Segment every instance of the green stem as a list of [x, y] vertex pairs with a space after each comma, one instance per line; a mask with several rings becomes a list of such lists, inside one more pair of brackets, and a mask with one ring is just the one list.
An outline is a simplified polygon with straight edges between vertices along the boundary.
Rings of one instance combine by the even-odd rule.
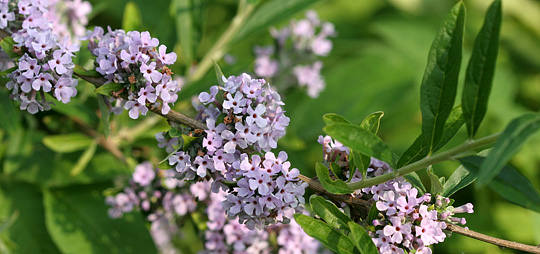
[[367, 179], [363, 181], [347, 184], [349, 188], [355, 190], [383, 183], [396, 178], [401, 177], [434, 164], [444, 161], [457, 158], [456, 156], [468, 151], [490, 144], [496, 141], [501, 134], [502, 133], [498, 133], [473, 141], [468, 141], [458, 146], [444, 152], [431, 156], [429, 156], [423, 159], [386, 174], [372, 178]]
[[249, 18], [255, 7], [255, 5], [245, 3], [245, 1], [241, 1], [239, 4], [238, 12], [225, 32], [221, 36], [218, 40], [206, 54], [198, 65], [196, 69], [193, 74], [188, 76], [188, 85], [201, 79], [213, 65], [213, 61], [218, 61], [224, 56], [228, 49], [229, 44], [236, 34], [240, 29], [247, 19]]

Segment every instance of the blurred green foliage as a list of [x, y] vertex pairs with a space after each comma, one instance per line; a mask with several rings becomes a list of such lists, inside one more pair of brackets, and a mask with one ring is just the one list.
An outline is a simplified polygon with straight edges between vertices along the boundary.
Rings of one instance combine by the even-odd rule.
[[[10, 246], [8, 238], [14, 242], [14, 253], [47, 253], [72, 252], [74, 242], [80, 243], [81, 253], [99, 253], [104, 250], [116, 253], [143, 251], [149, 253], [155, 250], [140, 216], [133, 214], [119, 221], [108, 220], [103, 192], [115, 186], [114, 179], [129, 176], [137, 162], [148, 159], [156, 164], [166, 156], [158, 149], [153, 135], [168, 128], [166, 121], [151, 115], [134, 122], [125, 115], [111, 117], [111, 132], [108, 139], [126, 157], [116, 156], [104, 148], [100, 134], [94, 131], [101, 128], [97, 101], [91, 85], [81, 81], [77, 98], [67, 106], [59, 103], [50, 111], [32, 115], [20, 111], [8, 96], [7, 89], [0, 88], [0, 223], [18, 211], [19, 217], [8, 230], [0, 232], [0, 241]], [[331, 55], [324, 59], [323, 73], [327, 86], [317, 99], [310, 99], [304, 91], [296, 90], [284, 96], [286, 111], [291, 120], [287, 135], [280, 143], [280, 148], [286, 150], [293, 165], [309, 176], [315, 176], [314, 164], [322, 159], [322, 149], [316, 141], [324, 125], [322, 115], [336, 112], [357, 124], [374, 111], [384, 111], [378, 135], [398, 154], [402, 154], [421, 132], [420, 85], [430, 45], [447, 12], [456, 1], [404, 0], [366, 0], [362, 1], [324, 0], [311, 5], [323, 19], [334, 23], [338, 32]], [[179, 75], [185, 75], [189, 63], [197, 63], [227, 27], [237, 11], [237, 0], [191, 0], [189, 5], [179, 5], [182, 1], [153, 1], [137, 0], [126, 6], [126, 0], [91, 1], [94, 7], [89, 24], [114, 28], [130, 27], [123, 15], [126, 7], [133, 13], [140, 11], [142, 22], [134, 26], [147, 31], [180, 56], [172, 71]], [[486, 117], [476, 136], [480, 137], [503, 130], [510, 120], [526, 112], [540, 110], [540, 2], [532, 0], [503, 0], [503, 20], [500, 48], [492, 92]], [[466, 216], [468, 228], [493, 236], [535, 245], [540, 242], [540, 215], [509, 203], [487, 188], [477, 189], [472, 184], [454, 195], [457, 206], [471, 201], [475, 206], [475, 213]], [[255, 29], [233, 44], [229, 53], [237, 59], [236, 64], [219, 63], [225, 75], [234, 75], [253, 70], [253, 46], [270, 44], [269, 25], [281, 26], [289, 22], [287, 15]], [[531, 138], [510, 163], [540, 189], [540, 134]], [[465, 67], [490, 0], [466, 0], [467, 14], [463, 62]], [[465, 237], [457, 235], [434, 247], [434, 253], [514, 253]], [[184, 88], [174, 109], [188, 114], [192, 113], [190, 98], [215, 84], [214, 70], [210, 70], [203, 79]], [[75, 150], [54, 149], [50, 142], [58, 135], [81, 133], [100, 144], [91, 159], [82, 158], [93, 142], [78, 143]], [[454, 161], [434, 166], [436, 174], [448, 177], [458, 166]], [[447, 147], [462, 143], [468, 137], [463, 127]], [[89, 53], [82, 50], [77, 60], [80, 65], [89, 66]], [[192, 22], [191, 32], [178, 27], [186, 18]], [[109, 229], [115, 229], [114, 238], [98, 237]], [[429, 181], [426, 172], [418, 172], [426, 185]], [[83, 167], [78, 174], [72, 174], [74, 167]], [[184, 11], [189, 11], [190, 16], [177, 18]], [[261, 0], [263, 6], [277, 0]], [[462, 70], [459, 84], [465, 79]], [[309, 4], [299, 4], [298, 10]], [[295, 17], [304, 15], [300, 10]]]

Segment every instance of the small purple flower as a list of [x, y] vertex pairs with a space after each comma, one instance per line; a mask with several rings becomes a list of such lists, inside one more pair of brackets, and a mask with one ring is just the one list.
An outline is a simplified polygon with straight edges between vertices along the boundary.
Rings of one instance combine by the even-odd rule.
[[167, 47], [165, 45], [161, 45], [159, 48], [158, 53], [158, 58], [163, 64], [168, 65], [174, 64], [175, 61], [176, 63], [177, 57], [176, 53], [172, 52], [167, 54], [166, 51]]
[[147, 111], [148, 113], [148, 108], [143, 104], [142, 104], [137, 101], [133, 101], [129, 100], [131, 101], [127, 101], [124, 107], [127, 110], [129, 110], [129, 114], [130, 118], [135, 119], [139, 118], [139, 114], [146, 115]]
[[63, 54], [61, 50], [55, 50], [53, 54], [53, 59], [49, 60], [48, 62], [49, 68], [55, 70], [60, 76], [68, 71], [66, 67], [66, 65], [68, 65], [72, 64], [71, 56], [67, 54]]
[[266, 107], [264, 105], [260, 104], [258, 104], [254, 111], [251, 107], [248, 107], [247, 112], [249, 116], [246, 118], [246, 122], [250, 125], [252, 125], [255, 123], [261, 128], [266, 126], [267, 125], [267, 121], [264, 117], [263, 119], [263, 115], [266, 111]]
[[133, 181], [138, 184], [144, 187], [144, 186], [148, 186], [154, 179], [156, 175], [154, 170], [152, 164], [148, 162], [145, 163], [137, 165], [133, 174]]
[[155, 62], [151, 62], [148, 66], [144, 63], [141, 64], [140, 70], [143, 75], [148, 81], [157, 83], [158, 82], [162, 79], [162, 74], [156, 70], [156, 64]]

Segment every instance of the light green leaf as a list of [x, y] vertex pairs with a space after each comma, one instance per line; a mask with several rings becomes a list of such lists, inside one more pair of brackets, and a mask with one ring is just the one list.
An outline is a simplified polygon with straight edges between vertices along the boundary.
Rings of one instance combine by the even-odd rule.
[[374, 157], [388, 163], [394, 169], [395, 163], [393, 153], [390, 149], [380, 138], [358, 126], [351, 124], [336, 123], [325, 126], [323, 130], [335, 139], [339, 141], [344, 145], [350, 148], [351, 150], [356, 151], [367, 156]]
[[351, 240], [355, 245], [360, 252], [362, 254], [378, 254], [379, 252], [372, 239], [363, 227], [352, 221], [349, 222], [349, 227], [351, 231], [351, 233], [349, 236]]
[[111, 82], [103, 85], [99, 87], [94, 90], [95, 93], [104, 95], [109, 96], [111, 95], [111, 92], [116, 92], [125, 87], [125, 84], [115, 83]]
[[443, 134], [445, 123], [453, 107], [456, 95], [459, 74], [462, 55], [463, 33], [464, 29], [465, 9], [463, 2], [460, 2], [454, 6], [447, 18], [444, 25], [439, 31], [431, 47], [426, 68], [421, 87], [422, 134], [430, 152], [432, 152], [439, 142]]
[[342, 254], [348, 254], [359, 253], [355, 246], [347, 236], [333, 228], [324, 222], [310, 217], [302, 214], [294, 214], [295, 221], [302, 227], [305, 233], [321, 242], [324, 245], [329, 248], [333, 251]]
[[[531, 210], [538, 212], [540, 212], [540, 194], [538, 191], [528, 179], [513, 168], [509, 166], [504, 166], [499, 172], [497, 176], [488, 184], [491, 189], [510, 202]], [[483, 165], [489, 158], [474, 156], [458, 159], [462, 164], [473, 176], [478, 175], [480, 165]]]
[[190, 66], [193, 60], [194, 50], [193, 40], [194, 40], [193, 28], [192, 5], [191, 0], [174, 0], [174, 4], [176, 11], [175, 18], [176, 16], [176, 31], [178, 40], [182, 48], [182, 53], [188, 66]]
[[423, 195], [426, 191], [425, 187], [422, 182], [420, 178], [416, 172], [412, 172], [404, 176], [404, 178], [416, 188], [418, 189], [419, 193], [419, 194]]
[[479, 171], [477, 185], [483, 186], [490, 182], [519, 150], [528, 138], [540, 128], [540, 113], [529, 113], [515, 119], [509, 124], [498, 139], [493, 148], [490, 152], [487, 158], [482, 165]]
[[86, 149], [88, 147], [93, 143], [93, 139], [83, 134], [77, 133], [71, 133], [73, 134], [57, 135], [53, 135], [44, 137], [42, 141], [45, 146], [52, 150], [56, 152], [63, 153], [67, 153]]
[[15, 59], [21, 57], [22, 54], [17, 53], [13, 52], [13, 48], [15, 43], [12, 37], [5, 37], [4, 39], [0, 40], [0, 46], [4, 52], [6, 52], [9, 57]]
[[74, 72], [75, 73], [79, 75], [93, 77], [101, 77], [104, 75], [102, 75], [94, 69], [87, 70], [81, 66], [77, 65], [76, 64], [73, 70]]
[[380, 121], [383, 116], [384, 116], [384, 112], [382, 111], [378, 111], [369, 115], [361, 122], [360, 127], [376, 135], [378, 131], [380, 125]]
[[[436, 152], [449, 142], [457, 133], [465, 121], [463, 117], [462, 109], [460, 104], [453, 109], [448, 118], [445, 124], [443, 135], [435, 148], [432, 152]], [[397, 168], [400, 168], [407, 165], [415, 162], [425, 157], [429, 154], [429, 149], [428, 145], [424, 142], [424, 138], [421, 133], [414, 142], [403, 154], [398, 161]]]
[[427, 173], [430, 179], [431, 187], [430, 193], [434, 195], [443, 193], [444, 189], [439, 177], [436, 175], [434, 173], [432, 168], [427, 169]]
[[87, 185], [64, 188], [53, 188], [44, 190], [44, 202], [47, 228], [54, 241], [63, 253], [157, 253], [154, 244], [139, 214], [125, 214], [122, 219], [112, 219], [108, 217], [108, 208], [101, 193], [105, 189], [111, 185]]
[[464, 166], [460, 166], [453, 172], [449, 179], [445, 182], [444, 186], [444, 190], [442, 194], [443, 196], [448, 197], [452, 196], [453, 194], [461, 189], [462, 189], [469, 185], [476, 180], [476, 176], [474, 174], [470, 174], [470, 171], [465, 168]]
[[328, 125], [334, 123], [350, 123], [347, 119], [340, 115], [332, 113], [328, 113], [324, 115], [323, 116], [323, 121]]
[[135, 2], [131, 1], [128, 1], [125, 6], [124, 11], [122, 23], [122, 29], [126, 31], [136, 31], [141, 29], [142, 27], [142, 18], [140, 10], [138, 6]]
[[354, 191], [350, 189], [345, 182], [339, 179], [334, 180], [330, 178], [329, 171], [327, 167], [322, 164], [317, 162], [315, 167], [317, 175], [318, 178], [323, 187], [329, 192], [335, 194], [348, 194], [353, 192]]
[[499, 44], [499, 38], [502, 15], [501, 0], [495, 0], [490, 7], [486, 15], [483, 27], [476, 38], [471, 58], [467, 69], [465, 82], [462, 97], [462, 102], [464, 115], [469, 136], [472, 139], [477, 132], [481, 122], [486, 113], [487, 109], [488, 100], [491, 89], [498, 52]]
[[213, 64], [216, 76], [217, 81], [220, 86], [224, 85], [224, 83], [223, 78], [225, 77], [222, 71], [221, 70], [220, 66], [214, 61], [213, 60]]
[[100, 110], [102, 129], [103, 135], [107, 138], [110, 133], [110, 113], [108, 105], [106, 103], [107, 98], [106, 96], [101, 94], [97, 94], [98, 105]]
[[87, 166], [96, 152], [97, 144], [96, 142], [92, 142], [91, 144], [84, 152], [78, 160], [74, 167], [72, 169], [70, 173], [71, 176], [75, 176], [80, 174]]
[[349, 230], [348, 223], [352, 221], [347, 215], [337, 208], [335, 204], [327, 200], [322, 197], [316, 195], [312, 195], [309, 200], [312, 210], [322, 219], [327, 223], [335, 228]]
[[270, 26], [289, 19], [300, 11], [306, 8], [319, 0], [274, 0], [272, 1], [268, 1], [257, 8], [250, 18], [246, 21], [233, 40], [232, 43], [238, 42], [248, 36], [252, 36], [259, 32], [266, 31]]

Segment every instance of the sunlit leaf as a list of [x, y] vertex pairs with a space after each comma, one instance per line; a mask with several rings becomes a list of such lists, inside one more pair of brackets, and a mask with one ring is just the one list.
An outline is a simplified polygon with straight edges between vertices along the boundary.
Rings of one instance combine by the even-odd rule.
[[327, 200], [320, 196], [312, 195], [309, 200], [310, 205], [313, 211], [316, 214], [327, 223], [335, 228], [349, 230], [348, 224], [351, 220], [347, 215], [337, 208], [335, 204]]
[[329, 171], [327, 167], [320, 163], [316, 163], [315, 169], [316, 169], [317, 176], [320, 182], [325, 189], [326, 190], [331, 193], [338, 194], [348, 194], [353, 192], [354, 191], [350, 189], [345, 182], [339, 179], [335, 179], [330, 178]]
[[329, 248], [333, 251], [342, 254], [348, 254], [359, 253], [355, 246], [347, 236], [340, 232], [335, 229], [324, 222], [310, 217], [306, 215], [300, 214], [294, 214], [295, 221], [302, 227], [305, 233], [321, 242], [324, 245]]

